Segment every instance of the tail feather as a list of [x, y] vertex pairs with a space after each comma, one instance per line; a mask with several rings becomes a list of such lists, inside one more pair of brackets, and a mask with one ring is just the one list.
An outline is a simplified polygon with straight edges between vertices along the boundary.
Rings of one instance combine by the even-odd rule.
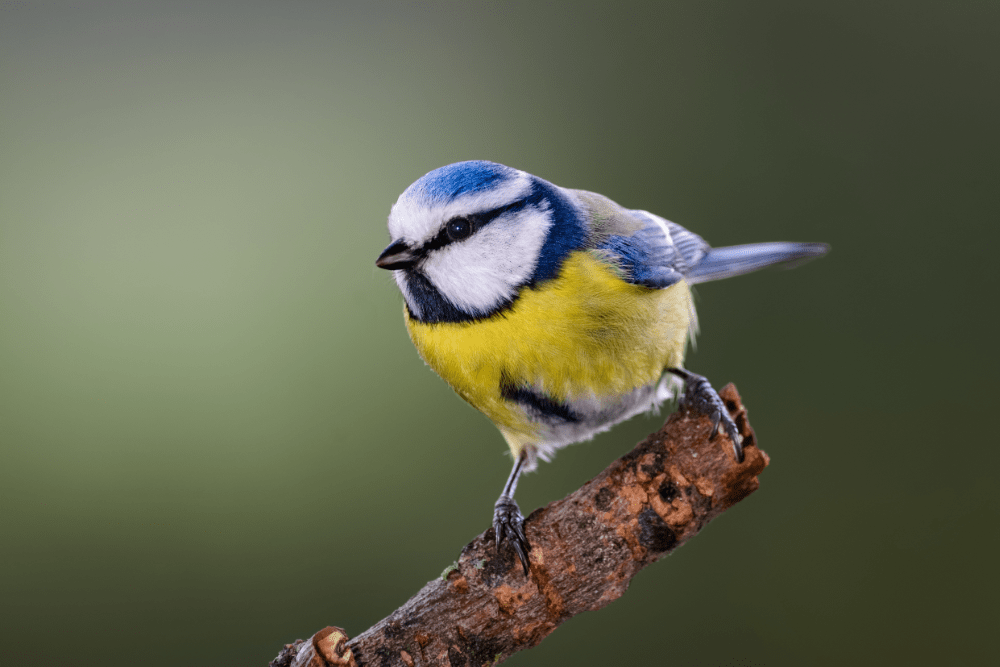
[[790, 267], [827, 253], [830, 247], [823, 243], [770, 242], [715, 248], [711, 248], [703, 258], [686, 272], [684, 277], [689, 284], [693, 284], [726, 278], [744, 274], [776, 264], [786, 264]]

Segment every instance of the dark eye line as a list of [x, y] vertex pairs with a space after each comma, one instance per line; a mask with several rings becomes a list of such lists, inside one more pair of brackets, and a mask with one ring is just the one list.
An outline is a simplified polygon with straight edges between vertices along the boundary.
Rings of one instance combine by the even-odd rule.
[[[418, 255], [423, 255], [451, 244], [470, 238], [480, 229], [499, 217], [506, 213], [524, 208], [532, 198], [519, 200], [498, 208], [469, 215], [457, 216], [448, 220], [435, 236], [421, 246], [417, 251]], [[448, 226], [458, 220], [465, 220], [469, 222], [471, 228], [469, 234], [457, 241], [452, 239], [448, 234]]]
[[[448, 235], [448, 226], [454, 221], [460, 218], [452, 218], [446, 223], [434, 237], [421, 246], [419, 250], [420, 254], [424, 255], [429, 252], [444, 247], [454, 242]], [[464, 218], [469, 221], [471, 226], [470, 237], [479, 228], [470, 217]]]

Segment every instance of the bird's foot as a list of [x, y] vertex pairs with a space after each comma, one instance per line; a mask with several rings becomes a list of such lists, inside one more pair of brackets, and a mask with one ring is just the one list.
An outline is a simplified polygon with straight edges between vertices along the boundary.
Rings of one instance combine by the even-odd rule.
[[496, 501], [493, 522], [495, 532], [497, 552], [505, 540], [509, 540], [521, 563], [526, 577], [529, 570], [528, 553], [530, 547], [527, 541], [524, 530], [524, 519], [516, 502], [509, 496], [503, 495]]
[[705, 377], [680, 368], [668, 368], [667, 370], [683, 379], [685, 383], [685, 389], [680, 401], [681, 407], [707, 415], [712, 423], [712, 431], [709, 439], [714, 440], [718, 433], [720, 423], [732, 442], [734, 454], [738, 462], [743, 462], [744, 458], [741, 436], [724, 403], [716, 391]]

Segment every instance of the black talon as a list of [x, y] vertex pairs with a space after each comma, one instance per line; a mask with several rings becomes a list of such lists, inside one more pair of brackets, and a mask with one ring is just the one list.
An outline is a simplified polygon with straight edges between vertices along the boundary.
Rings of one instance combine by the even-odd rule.
[[503, 542], [508, 541], [515, 551], [522, 565], [525, 575], [528, 575], [529, 570], [528, 557], [527, 553], [530, 549], [523, 529], [524, 519], [516, 502], [511, 497], [502, 495], [496, 503], [493, 521], [496, 539], [496, 545], [498, 552]]
[[710, 441], [715, 439], [721, 424], [732, 443], [735, 457], [738, 462], [742, 463], [744, 459], [742, 444], [742, 439], [735, 424], [729, 415], [724, 403], [718, 394], [705, 377], [680, 368], [666, 368], [667, 371], [682, 378], [685, 382], [685, 388], [680, 403], [681, 407], [699, 412], [708, 416], [712, 423], [712, 431], [709, 437]]
[[712, 431], [709, 440], [712, 441], [717, 437], [718, 433], [718, 428], [721, 421], [722, 415], [718, 412], [713, 411], [711, 416], [712, 422]]

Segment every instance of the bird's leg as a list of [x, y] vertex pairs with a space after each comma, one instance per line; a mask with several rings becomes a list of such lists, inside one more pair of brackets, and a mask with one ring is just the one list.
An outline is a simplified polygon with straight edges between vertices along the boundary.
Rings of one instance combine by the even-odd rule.
[[500, 496], [496, 502], [493, 521], [493, 526], [495, 531], [496, 545], [498, 552], [503, 542], [509, 538], [511, 545], [515, 551], [523, 567], [525, 575], [529, 575], [528, 552], [530, 548], [524, 532], [524, 519], [517, 504], [513, 497], [521, 471], [525, 463], [527, 452], [523, 450], [516, 459], [509, 477]]
[[722, 400], [706, 378], [681, 368], [666, 368], [667, 371], [682, 378], [685, 383], [685, 389], [680, 401], [681, 406], [699, 412], [708, 416], [712, 423], [711, 441], [717, 436], [720, 423], [732, 442], [735, 457], [738, 462], [743, 462], [744, 458], [741, 437]]

